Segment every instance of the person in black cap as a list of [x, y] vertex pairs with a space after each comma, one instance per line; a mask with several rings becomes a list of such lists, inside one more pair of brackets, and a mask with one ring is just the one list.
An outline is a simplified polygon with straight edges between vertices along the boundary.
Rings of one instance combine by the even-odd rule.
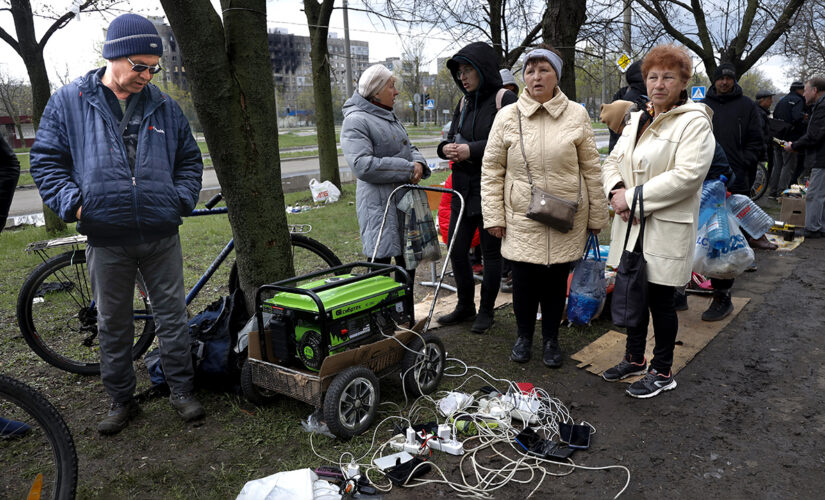
[[[636, 105], [636, 109], [643, 109], [649, 100], [646, 87], [641, 71], [642, 60], [638, 60], [630, 65], [627, 69], [625, 75], [627, 85], [622, 87], [614, 94], [611, 102], [615, 102], [619, 100], [632, 102]], [[608, 153], [612, 151], [621, 134], [609, 129], [610, 135], [608, 147]]]
[[77, 222], [77, 231], [88, 236], [86, 259], [96, 308], [102, 384], [112, 400], [110, 409], [97, 428], [101, 434], [118, 434], [139, 410], [134, 397], [136, 379], [131, 356], [134, 339], [133, 308], [136, 276], [139, 270], [149, 295], [164, 375], [171, 391], [170, 402], [182, 419], [189, 421], [204, 417], [204, 409], [193, 395], [194, 376], [186, 309], [181, 246], [178, 230], [182, 216], [190, 215], [199, 197], [203, 167], [201, 153], [179, 105], [149, 82], [158, 71], [164, 44], [152, 22], [136, 14], [124, 14], [110, 22], [102, 52], [108, 65], [91, 71], [58, 90], [47, 103], [30, 153], [31, 173], [45, 203], [67, 222]]
[[[719, 65], [714, 73], [713, 84], [708, 92], [704, 103], [713, 110], [713, 131], [717, 141], [723, 149], [733, 172], [734, 179], [728, 182], [727, 188], [731, 193], [749, 196], [758, 160], [763, 148], [762, 122], [759, 116], [758, 108], [753, 101], [744, 95], [741, 88], [736, 82], [736, 72], [733, 64], [725, 62]], [[713, 300], [702, 316], [703, 321], [717, 321], [725, 318], [734, 310], [729, 296], [734, 280], [712, 278], [714, 293]], [[757, 240], [744, 233], [749, 243], [754, 248], [777, 249], [764, 236]]]
[[[803, 95], [804, 85], [802, 81], [794, 81], [790, 87], [790, 92], [779, 101], [774, 110], [774, 118], [785, 123], [786, 127], [774, 136], [780, 139], [793, 142], [805, 133], [805, 99]], [[803, 164], [798, 153], [794, 151], [777, 149], [775, 156], [775, 167], [769, 182], [769, 197], [777, 197], [794, 182]]]
[[774, 144], [772, 140], [771, 125], [771, 107], [773, 103], [773, 91], [763, 89], [758, 91], [755, 96], [760, 118], [762, 123], [762, 128], [764, 143], [764, 148], [760, 157], [760, 161], [765, 161], [768, 171], [769, 178], [772, 170], [773, 160]]

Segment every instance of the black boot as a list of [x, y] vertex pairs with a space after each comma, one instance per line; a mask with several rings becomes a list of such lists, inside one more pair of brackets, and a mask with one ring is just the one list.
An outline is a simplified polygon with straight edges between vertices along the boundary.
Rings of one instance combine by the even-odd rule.
[[475, 307], [473, 304], [467, 305], [463, 305], [459, 304], [454, 311], [437, 318], [437, 322], [442, 325], [453, 325], [474, 318], [476, 314]]
[[727, 317], [734, 309], [732, 304], [729, 290], [715, 290], [714, 292], [713, 299], [709, 307], [702, 315], [701, 319], [704, 321], [718, 321]]
[[521, 363], [525, 363], [529, 361], [531, 356], [532, 342], [532, 337], [519, 336], [516, 341], [512, 349], [510, 359], [515, 362]]
[[471, 327], [471, 332], [482, 334], [486, 332], [493, 324], [494, 314], [493, 310], [481, 309], [479, 310], [479, 311]]
[[557, 339], [544, 340], [543, 353], [543, 361], [546, 366], [552, 368], [559, 368], [562, 364], [562, 354]]

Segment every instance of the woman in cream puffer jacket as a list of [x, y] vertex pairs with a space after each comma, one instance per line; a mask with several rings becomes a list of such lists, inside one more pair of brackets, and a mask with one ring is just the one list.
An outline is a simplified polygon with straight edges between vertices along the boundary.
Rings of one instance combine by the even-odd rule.
[[[524, 68], [525, 89], [516, 104], [505, 107], [498, 113], [489, 136], [483, 160], [481, 190], [484, 227], [492, 234], [502, 238], [502, 256], [513, 262], [514, 309], [518, 327], [518, 338], [511, 355], [513, 362], [529, 361], [538, 303], [542, 311], [543, 358], [547, 366], [556, 367], [561, 365], [561, 353], [558, 346], [558, 330], [564, 308], [570, 264], [582, 257], [589, 229], [595, 233], [608, 225], [607, 203], [602, 187], [599, 160], [589, 116], [583, 107], [570, 101], [557, 86], [562, 64], [561, 59], [553, 49], [541, 48], [529, 52]], [[531, 197], [531, 188], [522, 154], [518, 120], [522, 126], [524, 151], [534, 184], [549, 193], [568, 200], [580, 200], [573, 229], [563, 233], [525, 216]]]

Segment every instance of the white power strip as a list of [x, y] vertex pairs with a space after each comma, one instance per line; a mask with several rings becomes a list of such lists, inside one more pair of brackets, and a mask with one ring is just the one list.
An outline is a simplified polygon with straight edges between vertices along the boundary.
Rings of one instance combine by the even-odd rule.
[[[451, 428], [449, 424], [439, 424], [437, 435], [428, 434], [420, 437], [425, 440], [426, 446], [433, 450], [443, 451], [443, 452], [454, 455], [464, 455], [463, 443], [455, 439], [449, 438], [451, 432]], [[391, 448], [407, 452], [413, 454], [417, 454], [421, 452], [422, 446], [418, 441], [415, 431], [411, 428], [407, 428], [406, 433], [406, 440], [401, 441], [398, 437], [389, 443]], [[447, 436], [446, 440], [439, 436]]]
[[530, 425], [538, 424], [537, 415], [541, 404], [534, 396], [530, 396], [518, 393], [520, 394], [508, 394], [500, 398], [505, 405], [513, 407], [509, 412], [510, 416]]

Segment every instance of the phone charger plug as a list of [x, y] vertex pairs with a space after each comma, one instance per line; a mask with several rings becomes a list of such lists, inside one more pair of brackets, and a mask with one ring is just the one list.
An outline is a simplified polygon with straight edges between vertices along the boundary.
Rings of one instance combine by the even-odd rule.
[[437, 431], [437, 435], [440, 440], [445, 441], [449, 440], [451, 436], [451, 426], [448, 424], [439, 424]]
[[346, 466], [346, 475], [348, 479], [354, 478], [360, 474], [360, 467], [356, 464], [352, 462]]

